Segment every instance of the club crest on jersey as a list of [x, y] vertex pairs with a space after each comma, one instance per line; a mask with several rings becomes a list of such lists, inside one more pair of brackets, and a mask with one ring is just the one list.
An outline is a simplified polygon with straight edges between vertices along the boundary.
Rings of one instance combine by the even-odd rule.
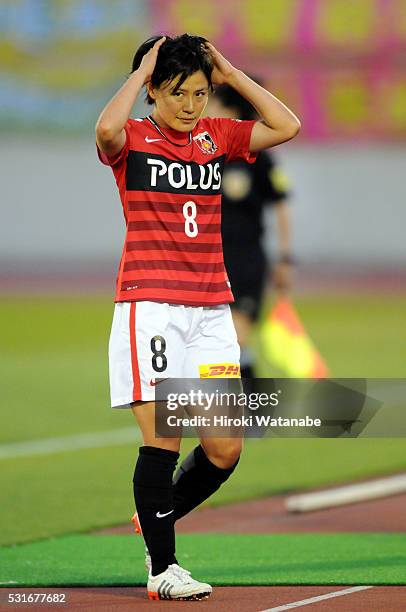
[[207, 131], [204, 131], [195, 136], [193, 139], [197, 144], [203, 153], [208, 154], [214, 154], [218, 147], [217, 146]]

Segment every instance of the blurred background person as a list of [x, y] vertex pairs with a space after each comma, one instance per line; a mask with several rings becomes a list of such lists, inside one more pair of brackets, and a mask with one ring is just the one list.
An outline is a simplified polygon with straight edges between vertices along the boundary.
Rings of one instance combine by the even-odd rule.
[[[291, 252], [291, 221], [289, 207], [290, 196], [287, 177], [279, 167], [273, 152], [268, 150], [260, 152], [255, 163], [250, 166], [239, 160], [227, 165], [223, 176], [222, 187], [222, 234], [225, 263], [235, 301], [231, 306], [239, 343], [241, 348], [241, 378], [253, 378], [255, 356], [250, 344], [253, 327], [258, 319], [265, 291], [270, 282], [278, 295], [286, 295], [291, 288], [293, 258]], [[252, 105], [229, 86], [224, 85], [217, 88], [209, 103], [208, 111], [211, 115], [243, 120], [255, 119], [257, 115]], [[275, 226], [276, 258], [272, 261], [264, 247], [265, 224], [264, 211], [267, 206], [272, 206], [276, 222]]]

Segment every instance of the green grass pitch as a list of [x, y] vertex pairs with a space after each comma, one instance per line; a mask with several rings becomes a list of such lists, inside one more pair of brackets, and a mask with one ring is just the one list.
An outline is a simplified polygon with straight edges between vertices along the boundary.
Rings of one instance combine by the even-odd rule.
[[[403, 561], [406, 553], [406, 534], [347, 534], [280, 534], [276, 535], [258, 534], [235, 535], [215, 534], [178, 535], [177, 555], [180, 565], [188, 567], [197, 578], [203, 577], [213, 585], [258, 585], [307, 584], [331, 585], [348, 584], [403, 584], [406, 579], [406, 568]], [[0, 585], [13, 580], [14, 586], [92, 586], [145, 585], [146, 579], [142, 540], [136, 536], [97, 536], [83, 535], [63, 537], [6, 549], [1, 552], [4, 564]]]
[[[107, 345], [113, 308], [110, 297], [43, 298], [33, 299], [4, 299], [0, 307], [3, 324], [1, 357], [3, 418], [0, 436], [1, 443], [36, 440], [85, 432], [108, 431], [134, 425], [130, 411], [112, 411], [109, 407], [107, 357]], [[131, 480], [138, 444], [134, 436], [134, 444], [1, 460], [1, 477], [2, 503], [0, 507], [1, 543], [7, 545], [127, 522], [133, 507]], [[216, 504], [269, 495], [273, 493], [362, 478], [369, 475], [389, 473], [406, 467], [403, 439], [321, 440], [267, 440], [247, 442], [243, 459], [234, 477], [210, 502]], [[297, 307], [308, 330], [336, 377], [406, 377], [406, 327], [404, 323], [406, 296], [366, 296], [303, 297], [297, 300]], [[184, 443], [183, 452], [192, 446], [193, 440]]]

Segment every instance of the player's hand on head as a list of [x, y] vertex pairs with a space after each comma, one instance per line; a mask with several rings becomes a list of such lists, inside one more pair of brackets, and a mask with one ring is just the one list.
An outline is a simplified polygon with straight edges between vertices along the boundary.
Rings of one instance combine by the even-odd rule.
[[218, 85], [227, 84], [235, 71], [235, 67], [210, 43], [206, 41], [205, 46], [209, 51], [213, 61], [212, 81], [214, 85]]
[[147, 83], [151, 78], [153, 72], [155, 68], [159, 49], [165, 41], [167, 37], [163, 36], [156, 42], [153, 46], [144, 56], [138, 69], [143, 72], [145, 76], [144, 83]]

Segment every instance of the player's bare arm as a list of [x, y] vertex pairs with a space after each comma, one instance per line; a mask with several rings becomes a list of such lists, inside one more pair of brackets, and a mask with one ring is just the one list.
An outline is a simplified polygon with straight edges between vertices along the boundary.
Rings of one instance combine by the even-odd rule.
[[205, 43], [212, 55], [214, 66], [212, 76], [213, 83], [218, 85], [227, 84], [232, 87], [252, 104], [262, 119], [255, 124], [252, 131], [249, 149], [254, 152], [280, 144], [293, 138], [299, 131], [301, 126], [299, 120], [290, 109], [268, 91], [256, 83], [241, 71], [236, 68], [210, 43]]
[[139, 93], [142, 88], [150, 79], [155, 67], [159, 48], [165, 40], [164, 36], [155, 43], [155, 44], [145, 55], [138, 70], [134, 71], [125, 83], [108, 103], [101, 113], [96, 125], [96, 141], [99, 148], [102, 152], [111, 157], [119, 153], [124, 146], [126, 138], [124, 128]]

